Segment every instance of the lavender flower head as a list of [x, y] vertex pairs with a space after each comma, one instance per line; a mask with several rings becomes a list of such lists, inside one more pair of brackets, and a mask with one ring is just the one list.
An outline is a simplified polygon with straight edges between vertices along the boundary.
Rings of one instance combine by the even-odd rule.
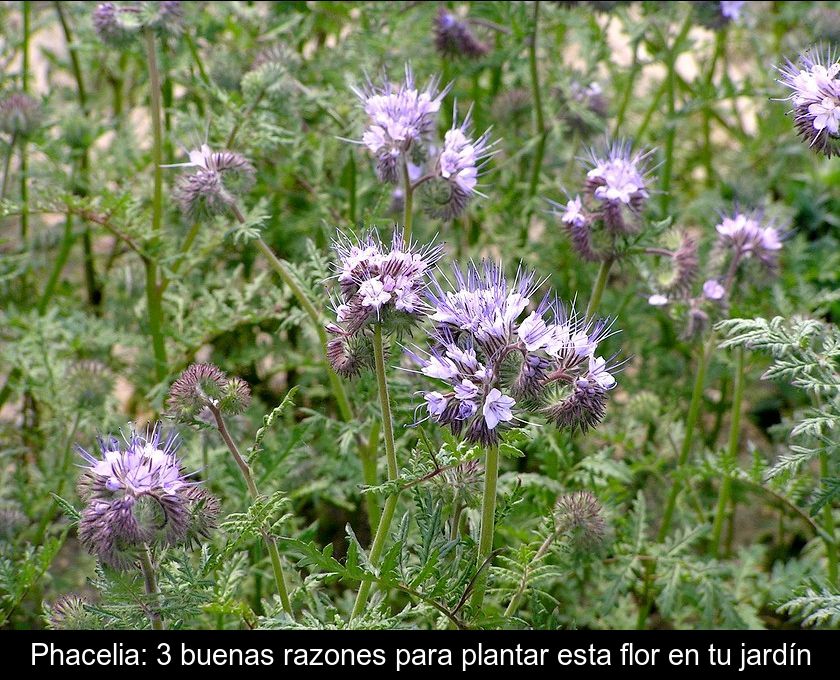
[[736, 262], [735, 267], [741, 260], [752, 257], [756, 259], [769, 270], [774, 270], [777, 265], [779, 252], [782, 247], [783, 234], [776, 226], [764, 224], [762, 216], [757, 212], [747, 213], [737, 212], [730, 216], [724, 216], [721, 221], [716, 227], [719, 247], [731, 252]]
[[14, 92], [0, 100], [0, 131], [15, 137], [30, 137], [40, 126], [42, 119], [41, 105], [36, 99], [22, 92]]
[[160, 429], [156, 427], [141, 434], [133, 432], [122, 442], [112, 437], [100, 438], [100, 457], [96, 457], [83, 449], [79, 450], [86, 463], [79, 485], [79, 492], [86, 505], [79, 522], [79, 539], [86, 548], [106, 565], [119, 569], [129, 569], [135, 562], [137, 551], [147, 546], [170, 546], [191, 542], [206, 534], [214, 527], [219, 508], [218, 501], [187, 478], [177, 454], [179, 443], [174, 433], [162, 440]]
[[360, 334], [370, 324], [379, 322], [387, 332], [397, 333], [422, 319], [427, 310], [424, 294], [428, 271], [435, 266], [442, 253], [442, 245], [419, 246], [416, 242], [406, 243], [399, 229], [394, 229], [390, 246], [385, 245], [373, 230], [359, 240], [342, 235], [335, 241], [334, 248], [338, 257], [339, 298], [335, 305], [336, 322], [328, 324], [327, 330], [333, 337], [328, 344], [328, 357], [337, 373], [347, 376], [355, 375], [367, 362], [364, 355], [367, 344]]
[[607, 392], [617, 384], [610, 372], [613, 364], [596, 355], [598, 345], [610, 332], [610, 322], [602, 320], [593, 321], [582, 318], [555, 299], [544, 297], [532, 311], [527, 312], [538, 286], [534, 273], [520, 270], [512, 282], [508, 281], [499, 265], [484, 262], [478, 266], [472, 263], [466, 272], [454, 268], [454, 283], [445, 288], [437, 281], [430, 287], [429, 298], [434, 311], [429, 317], [437, 325], [430, 335], [430, 347], [425, 357], [412, 353], [423, 374], [442, 383], [442, 389], [423, 393], [429, 418], [459, 434], [463, 432], [468, 441], [488, 446], [497, 444], [502, 430], [515, 425], [521, 413], [540, 413], [559, 426], [584, 431], [600, 422], [604, 415]]
[[182, 163], [170, 164], [163, 166], [169, 168], [178, 167], [195, 168], [194, 172], [180, 175], [176, 182], [174, 197], [181, 210], [186, 216], [193, 217], [203, 213], [218, 214], [236, 206], [239, 196], [247, 192], [253, 185], [255, 177], [255, 168], [243, 155], [226, 150], [214, 151], [206, 144], [202, 144], [200, 148], [188, 152], [189, 161]]
[[638, 229], [640, 216], [650, 195], [648, 185], [649, 161], [652, 151], [639, 151], [633, 152], [629, 143], [620, 141], [609, 145], [605, 154], [600, 155], [594, 150], [590, 150], [589, 167], [583, 192], [573, 197], [564, 205], [550, 202], [565, 228], [575, 249], [582, 258], [592, 262], [613, 255], [616, 237], [635, 233]]
[[840, 154], [840, 78], [840, 65], [831, 49], [813, 48], [800, 56], [798, 65], [788, 61], [786, 65], [778, 70], [782, 77], [777, 81], [792, 92], [786, 99], [792, 102], [794, 122], [800, 136], [813, 148], [829, 157]]
[[107, 44], [119, 47], [128, 43], [134, 36], [140, 25], [137, 19], [137, 9], [133, 7], [124, 7], [112, 2], [98, 3], [92, 14], [92, 21], [94, 29], [100, 39]]
[[429, 215], [442, 219], [449, 220], [461, 215], [474, 195], [481, 195], [477, 189], [478, 177], [487, 160], [493, 153], [488, 130], [476, 139], [471, 136], [471, 113], [468, 113], [463, 122], [459, 126], [454, 115], [452, 128], [445, 133], [444, 141], [433, 171], [434, 178], [422, 185], [423, 191], [422, 198], [424, 208]]
[[190, 364], [175, 381], [170, 388], [166, 403], [167, 409], [167, 416], [180, 422], [192, 424], [202, 424], [211, 419], [206, 416], [211, 416], [210, 409], [213, 408], [226, 415], [237, 415], [243, 413], [250, 403], [251, 395], [250, 388], [246, 382], [237, 377], [230, 378], [217, 366], [208, 363]]
[[466, 22], [460, 19], [454, 14], [444, 8], [440, 8], [434, 22], [435, 36], [435, 45], [439, 53], [444, 56], [457, 58], [462, 57], [475, 59], [483, 56], [489, 52], [489, 47], [477, 39]]
[[367, 147], [376, 159], [377, 174], [381, 181], [396, 182], [399, 176], [398, 168], [401, 157], [424, 142], [433, 130], [436, 117], [442, 101], [451, 86], [438, 90], [439, 78], [432, 78], [422, 91], [416, 86], [411, 68], [406, 64], [404, 82], [397, 87], [385, 77], [382, 86], [375, 86], [369, 79], [365, 88], [361, 90], [352, 87], [354, 94], [359, 98], [368, 117], [367, 126], [360, 143]]

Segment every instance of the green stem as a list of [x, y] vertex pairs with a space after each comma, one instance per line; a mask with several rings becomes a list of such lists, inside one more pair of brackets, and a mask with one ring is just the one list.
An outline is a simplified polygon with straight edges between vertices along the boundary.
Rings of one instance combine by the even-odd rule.
[[514, 614], [527, 587], [529, 577], [531, 572], [532, 566], [538, 564], [548, 551], [552, 543], [557, 537], [556, 531], [547, 537], [531, 561], [526, 565], [518, 588], [508, 605], [504, 613], [506, 619]]
[[148, 617], [150, 621], [152, 629], [160, 631], [165, 629], [163, 622], [158, 611], [160, 594], [157, 583], [154, 567], [148, 546], [144, 546], [140, 551], [139, 555], [140, 565], [144, 580], [145, 592], [153, 602], [149, 604]]
[[10, 174], [11, 160], [17, 140], [16, 134], [12, 134], [8, 145], [4, 159], [4, 171], [2, 184], [2, 188], [0, 188], [0, 201], [6, 198], [8, 187], [8, 182]]
[[663, 216], [668, 214], [670, 206], [670, 194], [672, 181], [674, 161], [674, 150], [676, 135], [676, 83], [677, 79], [676, 66], [676, 60], [679, 53], [679, 47], [691, 28], [693, 16], [693, 12], [689, 12], [680, 32], [668, 49], [667, 58], [666, 92], [667, 100], [667, 120], [663, 168], [661, 173], [662, 183], [662, 190], [660, 198], [661, 212]]
[[532, 161], [528, 193], [529, 198], [526, 216], [523, 222], [520, 240], [524, 245], [527, 241], [529, 221], [534, 209], [534, 199], [538, 190], [548, 131], [545, 124], [537, 58], [537, 50], [539, 19], [539, 2], [534, 2], [533, 28], [528, 42], [529, 54], [529, 71], [532, 96], [534, 107], [534, 122], [535, 126], [534, 135], [538, 140]]
[[70, 251], [75, 240], [75, 235], [73, 229], [73, 218], [72, 214], [68, 213], [65, 222], [65, 227], [59, 251], [53, 264], [53, 267], [37, 307], [39, 315], [43, 315], [46, 312], [47, 306], [55, 291], [60, 276], [69, 256]]
[[713, 157], [711, 139], [711, 110], [713, 106], [713, 90], [714, 76], [717, 64], [725, 48], [726, 31], [723, 27], [716, 33], [715, 47], [711, 61], [709, 65], [705, 80], [705, 94], [708, 98], [703, 110], [703, 164], [706, 176], [706, 185], [711, 187], [713, 183], [714, 172], [713, 165]]
[[[235, 442], [232, 438], [227, 428], [221, 413], [216, 406], [208, 404], [209, 409], [214, 417], [218, 431], [234, 459], [245, 481], [250, 495], [253, 501], [259, 500], [261, 496], [259, 492], [250, 467], [241, 454]], [[295, 618], [288, 594], [285, 577], [275, 539], [263, 528], [262, 533], [265, 544], [270, 556], [277, 589], [284, 610], [290, 617]]]
[[[384, 355], [384, 345], [381, 325], [377, 323], [374, 327], [374, 336], [373, 340], [376, 372], [382, 421], [382, 430], [385, 441], [386, 458], [389, 481], [397, 481], [399, 477], [399, 470], [396, 457], [392, 418]], [[369, 561], [376, 567], [379, 562], [387, 539], [399, 496], [399, 492], [392, 492], [387, 498], [369, 554]], [[372, 584], [370, 581], [364, 581], [360, 586], [351, 615], [351, 620], [359, 616], [365, 608]]]
[[404, 152], [401, 157], [402, 163], [403, 185], [404, 196], [403, 219], [404, 226], [403, 237], [405, 243], [407, 244], [411, 241], [413, 218], [413, 197], [414, 189], [411, 181], [407, 159]]
[[[740, 429], [741, 410], [745, 378], [744, 371], [744, 352], [742, 346], [736, 349], [736, 362], [731, 410], [731, 421], [726, 458], [724, 462], [726, 467], [735, 465], [737, 459]], [[727, 468], [722, 479], [712, 530], [711, 545], [712, 556], [716, 558], [719, 554], [721, 534], [731, 494], [732, 477]]]
[[639, 48], [641, 41], [640, 38], [633, 41], [633, 55], [631, 69], [628, 75], [628, 79], [616, 117], [614, 136], [618, 136], [622, 128], [631, 97], [633, 93], [636, 80], [641, 69], [641, 62], [639, 58]]
[[593, 285], [586, 311], [585, 318], [590, 319], [593, 317], [599, 305], [608, 280], [610, 271], [614, 261], [613, 257], [609, 257], [602, 261], [599, 270], [598, 275]]
[[[480, 569], [492, 551], [494, 531], [499, 462], [499, 450], [497, 446], [492, 446], [486, 449], [485, 464], [485, 479], [482, 503], [480, 535], [477, 558], [477, 568]], [[487, 585], [489, 567], [477, 577], [471, 599], [473, 609], [476, 613], [481, 609]]]
[[[690, 403], [685, 426], [685, 432], [678, 458], [675, 472], [679, 472], [686, 463], [691, 452], [694, 430], [700, 413], [706, 370], [714, 345], [714, 334], [710, 334], [698, 360], [698, 365]], [[673, 479], [658, 536], [658, 542], [664, 541], [669, 532], [678, 496], [681, 489], [681, 482], [678, 475]]]
[[[162, 224], [163, 207], [162, 184], [162, 133], [161, 110], [161, 85], [157, 62], [157, 55], [154, 34], [151, 29], [146, 29], [145, 34], [147, 58], [150, 82], [150, 102], [153, 137], [152, 159], [154, 180], [152, 206], [152, 245], [157, 245]], [[167, 375], [167, 363], [165, 341], [162, 329], [163, 320], [162, 301], [158, 279], [157, 265], [153, 256], [145, 259], [146, 277], [146, 291], [149, 320], [149, 328], [152, 341], [157, 381], [163, 382]]]
[[[20, 144], [20, 199], [21, 203], [20, 224], [20, 231], [23, 245], [25, 248], [28, 235], [29, 214], [28, 195], [28, 160], [27, 143], [25, 139], [21, 139]], [[25, 95], [29, 93], [30, 40], [31, 36], [31, 2], [22, 1], [23, 30], [21, 71], [22, 91]]]
[[[831, 504], [827, 502], [822, 511], [823, 515], [824, 529], [826, 535], [824, 539], [825, 543], [828, 566], [828, 578], [829, 584], [833, 587], [838, 587], [838, 548], [835, 536], [835, 523]], [[828, 453], [824, 451], [820, 455], [820, 470], [821, 478], [824, 479], [828, 477], [830, 472], [829, 467], [829, 460]]]
[[[372, 423], [366, 446], [361, 446], [361, 460], [364, 484], [369, 487], [376, 486], [378, 482], [377, 469], [377, 452], [380, 429], [380, 421], [375, 419]], [[370, 530], [373, 535], [380, 520], [380, 510], [375, 495], [371, 493], [365, 493], [365, 503]]]

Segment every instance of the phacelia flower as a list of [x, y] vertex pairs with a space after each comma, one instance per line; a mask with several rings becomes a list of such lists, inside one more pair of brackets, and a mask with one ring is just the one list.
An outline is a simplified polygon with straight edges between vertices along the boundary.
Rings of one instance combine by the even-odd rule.
[[390, 82], [386, 77], [382, 85], [376, 87], [369, 79], [364, 89], [352, 89], [361, 101], [368, 120], [361, 142], [376, 158], [377, 174], [381, 181], [396, 182], [399, 177], [399, 166], [401, 157], [411, 151], [423, 151], [412, 147], [422, 146], [433, 130], [442, 100], [449, 89], [449, 84], [440, 91], [438, 78], [432, 78], [422, 90], [417, 88], [411, 68], [406, 64], [404, 82], [398, 86]]
[[328, 324], [327, 331], [333, 336], [328, 345], [328, 357], [337, 373], [347, 376], [356, 374], [367, 363], [360, 354], [366, 352], [364, 339], [360, 337], [361, 331], [372, 323], [380, 323], [387, 332], [398, 332], [421, 319], [427, 308], [424, 293], [429, 270], [435, 266], [442, 253], [442, 245], [429, 245], [422, 247], [413, 242], [406, 243], [399, 229], [394, 229], [390, 246], [385, 245], [373, 230], [359, 240], [341, 234], [333, 246], [338, 257], [337, 274], [340, 294], [335, 306], [336, 322]]
[[840, 154], [840, 78], [840, 63], [836, 59], [832, 50], [822, 51], [818, 48], [813, 48], [800, 56], [798, 65], [788, 61], [786, 65], [778, 70], [781, 76], [778, 82], [792, 92], [786, 99], [792, 102], [794, 122], [801, 137], [813, 148], [829, 157]]
[[711, 279], [705, 282], [702, 289], [704, 297], [710, 300], [717, 301], [723, 299], [726, 293], [726, 290], [717, 280]]
[[563, 535], [576, 549], [591, 550], [599, 547], [605, 538], [607, 527], [602, 506], [595, 496], [589, 491], [578, 491], [560, 497], [556, 503], [555, 512], [555, 524], [558, 534]]
[[193, 423], [206, 420], [203, 416], [210, 407], [218, 409], [222, 414], [233, 415], [241, 413], [249, 406], [251, 397], [250, 389], [246, 382], [237, 377], [230, 378], [220, 369], [212, 364], [201, 363], [190, 365], [175, 381], [170, 388], [166, 404], [168, 416], [181, 422]]
[[106, 366], [101, 362], [91, 359], [87, 359], [74, 362], [68, 366], [65, 377], [65, 395], [69, 402], [73, 404], [75, 408], [92, 411], [101, 408], [113, 392], [114, 384], [114, 378]]
[[632, 151], [628, 142], [617, 142], [608, 146], [606, 153], [602, 155], [591, 149], [586, 180], [582, 192], [572, 198], [564, 205], [549, 201], [554, 213], [565, 227], [575, 251], [585, 260], [594, 261], [614, 256], [617, 245], [616, 240], [619, 236], [632, 234], [638, 230], [641, 214], [650, 195], [648, 185], [649, 161], [652, 151]]
[[84, 597], [73, 594], [61, 596], [45, 608], [45, 618], [48, 628], [52, 630], [97, 630], [103, 628], [97, 615], [88, 609], [91, 603]]
[[33, 134], [40, 126], [42, 118], [41, 105], [36, 99], [22, 92], [15, 92], [4, 97], [0, 102], [0, 130], [14, 137], [25, 138]]
[[106, 565], [119, 569], [128, 569], [135, 563], [137, 551], [148, 546], [170, 546], [189, 543], [207, 534], [215, 526], [218, 504], [209, 493], [188, 478], [177, 455], [179, 443], [174, 433], [162, 440], [160, 429], [156, 427], [141, 434], [134, 432], [123, 442], [111, 437], [100, 439], [100, 458], [82, 449], [78, 449], [87, 464], [79, 483], [79, 493], [86, 505], [79, 522], [79, 539], [86, 548]]
[[213, 152], [206, 143], [199, 148], [188, 152], [189, 162], [170, 164], [163, 167], [176, 167], [195, 168], [194, 172], [180, 175], [177, 180], [174, 195], [176, 201], [184, 214], [191, 217], [201, 213], [218, 214], [236, 205], [238, 198], [252, 187], [255, 177], [255, 170], [252, 164], [240, 154], [226, 150]]
[[720, 29], [731, 23], [739, 22], [745, 4], [744, 0], [728, 0], [724, 1], [708, 0], [700, 0], [692, 3], [696, 11], [699, 22], [707, 27], [711, 29]]
[[450, 130], [445, 133], [444, 141], [433, 172], [439, 179], [426, 182], [423, 186], [423, 207], [429, 215], [442, 219], [453, 219], [463, 213], [472, 197], [480, 194], [477, 189], [478, 175], [493, 152], [489, 140], [489, 129], [476, 139], [471, 139], [471, 117], [469, 112], [461, 125], [454, 122]]
[[94, 29], [100, 39], [107, 44], [115, 46], [123, 46], [133, 38], [140, 26], [138, 18], [138, 11], [136, 7], [125, 7], [112, 2], [104, 2], [97, 5], [92, 14], [92, 21]]
[[747, 213], [738, 212], [730, 216], [725, 216], [716, 227], [718, 235], [718, 243], [720, 247], [731, 252], [738, 261], [748, 258], [755, 258], [768, 269], [773, 270], [777, 264], [779, 251], [782, 247], [782, 241], [783, 235], [777, 227], [763, 224], [762, 217], [759, 212]]
[[575, 78], [566, 86], [560, 89], [558, 93], [563, 107], [562, 116], [571, 129], [581, 135], [588, 135], [601, 127], [602, 122], [608, 116], [608, 103], [601, 86], [598, 82], [591, 82], [587, 84]]
[[444, 56], [457, 58], [461, 57], [472, 58], [478, 58], [485, 55], [489, 50], [487, 46], [475, 37], [468, 24], [449, 11], [441, 7], [435, 19], [435, 45], [439, 53]]
[[626, 233], [635, 231], [635, 220], [628, 220], [625, 215], [628, 210], [635, 219], [641, 211], [649, 197], [645, 175], [647, 171], [647, 163], [651, 152], [632, 152], [630, 145], [624, 141], [611, 144], [605, 156], [598, 155], [595, 151], [591, 151], [591, 167], [587, 173], [586, 189], [598, 207], [599, 216], [607, 228], [615, 232]]
[[[611, 365], [596, 354], [598, 345], [610, 332], [611, 324], [604, 320], [585, 320], [557, 300], [545, 297], [531, 310], [531, 300], [539, 286], [532, 272], [520, 271], [512, 282], [508, 281], [500, 266], [485, 261], [480, 266], [470, 265], [466, 272], [455, 268], [454, 283], [445, 288], [437, 281], [430, 286], [428, 297], [433, 311], [428, 317], [437, 325], [430, 335], [430, 344], [424, 358], [412, 351], [421, 373], [446, 386], [423, 393], [428, 417], [474, 443], [492, 445], [498, 443], [502, 431], [517, 424], [523, 413], [539, 413], [565, 427], [584, 430], [603, 419], [607, 392], [615, 386]], [[582, 395], [588, 389], [594, 396]]]

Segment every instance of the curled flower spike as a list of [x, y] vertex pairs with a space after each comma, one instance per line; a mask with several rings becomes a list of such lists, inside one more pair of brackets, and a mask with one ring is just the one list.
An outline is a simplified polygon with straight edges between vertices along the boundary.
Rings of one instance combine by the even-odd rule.
[[731, 251], [737, 263], [746, 258], [754, 258], [769, 270], [774, 270], [778, 262], [778, 254], [782, 247], [782, 241], [784, 234], [775, 226], [763, 224], [760, 212], [745, 213], [737, 212], [730, 216], [725, 216], [716, 227], [718, 235], [718, 243], [721, 248]]
[[200, 420], [203, 413], [210, 406], [217, 408], [224, 414], [234, 415], [244, 412], [250, 403], [251, 396], [249, 384], [237, 377], [230, 378], [220, 369], [212, 364], [202, 363], [190, 365], [176, 380], [170, 388], [167, 400], [167, 415], [180, 422], [193, 423]]
[[[411, 351], [423, 374], [444, 384], [446, 388], [424, 392], [428, 417], [458, 434], [463, 432], [468, 441], [488, 446], [498, 443], [501, 431], [515, 425], [522, 413], [540, 413], [564, 427], [587, 429], [604, 418], [606, 393], [616, 385], [606, 361], [596, 355], [598, 344], [611, 333], [611, 324], [604, 320], [586, 320], [555, 299], [545, 297], [529, 312], [531, 300], [539, 285], [532, 272], [520, 270], [512, 283], [507, 280], [500, 266], [485, 261], [479, 266], [471, 264], [465, 272], [455, 268], [453, 282], [445, 288], [438, 282], [433, 282], [428, 295], [433, 311], [429, 318], [437, 324], [430, 336], [430, 345], [424, 358]], [[564, 417], [555, 416], [561, 404], [565, 404]], [[588, 389], [591, 395], [585, 402], [579, 394]], [[572, 409], [569, 399], [577, 399], [578, 408]]]
[[351, 88], [362, 103], [368, 121], [361, 142], [376, 158], [377, 175], [381, 181], [396, 182], [398, 178], [400, 157], [410, 151], [422, 152], [422, 146], [432, 131], [443, 98], [449, 90], [451, 85], [439, 90], [439, 78], [432, 78], [422, 90], [416, 87], [410, 66], [406, 65], [404, 82], [397, 87], [385, 77], [382, 85], [376, 86], [369, 79], [364, 89]]
[[200, 213], [219, 214], [237, 203], [238, 197], [248, 191], [253, 185], [255, 177], [255, 170], [252, 164], [240, 154], [226, 150], [213, 152], [206, 143], [199, 148], [188, 152], [189, 162], [170, 164], [161, 167], [174, 168], [178, 167], [195, 168], [194, 172], [179, 176], [176, 182], [174, 197], [182, 212], [187, 216], [193, 217]]
[[114, 379], [107, 367], [101, 362], [89, 359], [75, 362], [68, 366], [65, 378], [66, 385], [65, 394], [77, 409], [94, 410], [102, 407], [113, 391], [114, 385]]
[[15, 92], [0, 100], [0, 131], [13, 136], [25, 138], [30, 136], [40, 127], [42, 119], [41, 105], [36, 99], [22, 92]]
[[840, 63], [831, 49], [813, 48], [800, 56], [798, 64], [788, 61], [786, 65], [778, 69], [781, 75], [778, 82], [792, 92], [786, 99], [792, 102], [794, 122], [800, 136], [812, 148], [829, 157], [840, 154], [840, 69]]
[[86, 597], [73, 594], [68, 594], [60, 597], [45, 608], [45, 617], [48, 628], [52, 630], [96, 630], [102, 628], [98, 617], [86, 608], [91, 604]]
[[100, 439], [101, 457], [95, 457], [83, 449], [78, 449], [87, 464], [79, 484], [79, 492], [86, 505], [79, 522], [79, 539], [86, 548], [106, 565], [119, 569], [130, 569], [135, 563], [137, 551], [148, 545], [167, 546], [190, 543], [207, 534], [215, 525], [218, 503], [207, 493], [188, 480], [177, 454], [179, 443], [174, 433], [162, 440], [160, 429], [156, 427], [141, 434], [134, 432], [122, 443], [111, 437]]
[[355, 374], [366, 364], [369, 353], [366, 340], [350, 342], [370, 323], [380, 323], [387, 332], [398, 333], [420, 320], [427, 309], [423, 296], [428, 271], [435, 266], [442, 253], [442, 245], [420, 246], [414, 242], [405, 243], [400, 229], [394, 229], [390, 246], [385, 246], [373, 230], [361, 239], [350, 238], [341, 234], [333, 246], [338, 257], [337, 274], [340, 295], [335, 305], [336, 323], [328, 324], [327, 331], [333, 338], [328, 347], [328, 355], [336, 372], [346, 376]]
[[433, 172], [438, 177], [422, 185], [423, 191], [422, 198], [425, 210], [431, 216], [448, 220], [456, 218], [463, 212], [474, 195], [481, 195], [476, 188], [479, 174], [493, 152], [489, 140], [489, 129], [475, 140], [471, 139], [471, 111], [461, 124], [457, 125], [456, 114], [453, 114], [453, 126], [445, 135], [443, 145]]
[[555, 522], [558, 533], [564, 535], [577, 549], [591, 550], [600, 546], [604, 540], [607, 528], [602, 506], [596, 497], [589, 491], [578, 491], [559, 497], [555, 507]]
[[444, 8], [440, 8], [434, 22], [435, 36], [435, 45], [439, 53], [444, 56], [456, 58], [464, 57], [474, 59], [483, 56], [489, 52], [489, 47], [477, 39], [466, 22]]

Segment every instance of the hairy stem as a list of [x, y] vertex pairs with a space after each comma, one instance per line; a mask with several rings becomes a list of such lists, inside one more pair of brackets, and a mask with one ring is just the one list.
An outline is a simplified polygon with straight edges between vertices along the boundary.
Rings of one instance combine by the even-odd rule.
[[661, 526], [658, 535], [658, 542], [664, 541], [670, 530], [677, 499], [681, 489], [680, 470], [686, 463], [691, 452], [694, 430], [700, 413], [706, 370], [714, 344], [714, 334], [710, 334], [698, 360], [697, 370], [690, 403], [685, 425], [685, 432], [675, 469], [676, 475], [672, 481], [671, 489], [667, 501]]
[[[366, 446], [361, 446], [361, 460], [364, 484], [369, 487], [376, 486], [378, 482], [377, 469], [377, 451], [380, 428], [380, 420], [374, 420], [371, 427]], [[371, 493], [365, 493], [365, 503], [371, 535], [375, 534], [380, 518], [380, 510], [375, 495]]]
[[[831, 503], [826, 503], [822, 510], [825, 536], [824, 540], [826, 549], [828, 568], [828, 578], [829, 584], [833, 587], [838, 587], [838, 547], [835, 534], [835, 523]], [[821, 478], [824, 479], [828, 477], [830, 472], [829, 467], [829, 457], [827, 452], [823, 451], [820, 455], [820, 470]]]
[[[477, 561], [477, 568], [480, 569], [492, 552], [494, 534], [496, 499], [497, 491], [499, 460], [499, 450], [497, 446], [487, 447], [485, 458], [485, 476], [481, 515], [481, 522]], [[478, 575], [475, 584], [471, 599], [471, 603], [475, 613], [481, 610], [486, 589], [489, 568]]]
[[[381, 413], [383, 435], [385, 440], [386, 458], [389, 481], [396, 481], [400, 478], [396, 455], [391, 410], [384, 355], [384, 346], [381, 324], [376, 324], [374, 328], [374, 336], [373, 340], [376, 372]], [[399, 496], [399, 492], [392, 492], [387, 498], [370, 551], [369, 558], [372, 565], [378, 565], [387, 539]], [[360, 586], [351, 615], [351, 619], [358, 617], [365, 608], [372, 583], [365, 580]]]
[[403, 222], [404, 226], [403, 237], [405, 243], [407, 244], [411, 241], [413, 218], [413, 198], [414, 188], [411, 181], [407, 159], [404, 152], [401, 157], [403, 181], [404, 202], [403, 211]]
[[[146, 49], [150, 83], [150, 102], [153, 137], [152, 157], [153, 169], [152, 226], [152, 243], [156, 246], [162, 224], [163, 206], [162, 183], [162, 137], [161, 104], [161, 87], [154, 33], [151, 29], [146, 29], [145, 34]], [[150, 332], [155, 363], [156, 380], [163, 382], [167, 375], [167, 362], [165, 342], [162, 327], [163, 323], [162, 298], [158, 281], [157, 265], [152, 255], [144, 260], [146, 275], [146, 292]]]
[[[214, 405], [208, 404], [209, 409], [214, 417], [218, 431], [237, 464], [246, 483], [252, 500], [256, 501], [260, 499], [260, 495], [250, 467], [241, 454], [235, 442], [232, 438], [227, 428], [223, 417], [219, 409]], [[269, 532], [263, 529], [262, 533], [265, 544], [270, 556], [277, 589], [284, 610], [290, 617], [295, 618], [288, 594], [285, 577], [275, 539]]]
[[[736, 349], [736, 362], [734, 380], [734, 388], [731, 409], [731, 421], [725, 465], [734, 465], [737, 459], [740, 429], [741, 410], [745, 378], [744, 371], [744, 351], [742, 346]], [[732, 477], [726, 469], [721, 483], [712, 530], [711, 545], [711, 552], [713, 557], [718, 557], [722, 530], [731, 494]]]
[[149, 605], [148, 616], [152, 629], [161, 631], [165, 629], [162, 619], [158, 611], [160, 594], [158, 588], [154, 566], [151, 557], [151, 553], [148, 546], [144, 546], [139, 553], [140, 565], [144, 580], [145, 591], [150, 600], [155, 600]]

